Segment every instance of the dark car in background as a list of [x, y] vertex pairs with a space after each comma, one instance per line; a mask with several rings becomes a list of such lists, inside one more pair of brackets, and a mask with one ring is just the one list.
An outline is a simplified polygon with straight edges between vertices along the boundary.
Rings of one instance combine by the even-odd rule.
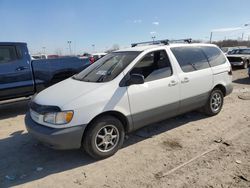
[[93, 54], [92, 55], [93, 59], [94, 57], [94, 62], [100, 59], [106, 55], [108, 54], [106, 53], [95, 53]]
[[244, 49], [237, 49], [233, 50], [228, 53], [227, 57], [229, 61], [233, 67], [236, 66], [241, 67], [245, 69], [248, 68], [250, 60], [250, 48], [246, 48]]
[[0, 100], [4, 100], [16, 98], [21, 97], [27, 97], [36, 93], [52, 85], [76, 74], [80, 72], [84, 69], [90, 65], [89, 59], [80, 59], [77, 57], [67, 57], [52, 59], [31, 60], [28, 49], [26, 43], [4, 42], [0, 42]]

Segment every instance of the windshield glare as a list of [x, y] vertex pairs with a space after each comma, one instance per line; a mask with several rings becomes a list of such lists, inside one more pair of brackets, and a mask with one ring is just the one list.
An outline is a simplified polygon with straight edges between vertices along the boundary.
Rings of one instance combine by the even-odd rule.
[[106, 82], [112, 80], [122, 72], [139, 54], [141, 52], [135, 51], [137, 52], [131, 52], [127, 51], [129, 52], [115, 52], [108, 54], [102, 58], [98, 60], [93, 64], [86, 69], [81, 72], [73, 77], [73, 79], [89, 82]]

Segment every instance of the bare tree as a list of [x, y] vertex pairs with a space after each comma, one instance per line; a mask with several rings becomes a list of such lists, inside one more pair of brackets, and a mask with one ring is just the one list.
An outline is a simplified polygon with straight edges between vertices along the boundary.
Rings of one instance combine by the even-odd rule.
[[223, 41], [212, 42], [215, 44], [220, 47], [230, 47], [241, 46], [245, 46], [250, 47], [250, 41], [234, 40], [221, 40]]

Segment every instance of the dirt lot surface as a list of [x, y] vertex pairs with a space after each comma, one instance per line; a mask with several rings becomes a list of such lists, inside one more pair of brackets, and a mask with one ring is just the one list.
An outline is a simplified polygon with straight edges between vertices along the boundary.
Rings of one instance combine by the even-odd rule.
[[87, 156], [84, 152], [75, 150], [73, 151], [56, 151], [48, 148], [40, 144], [27, 133], [24, 124], [24, 115], [27, 109], [28, 102], [24, 101], [0, 106], [0, 187], [8, 187], [12, 186], [25, 187], [122, 187], [172, 187], [206, 187], [210, 188], [215, 187], [223, 188], [230, 187], [250, 187], [250, 81], [245, 70], [234, 70], [234, 92], [225, 99], [223, 109], [219, 115], [209, 118], [198, 112], [193, 112], [146, 127], [132, 134], [128, 135], [123, 148], [116, 153], [113, 157], [100, 161], [96, 161]]

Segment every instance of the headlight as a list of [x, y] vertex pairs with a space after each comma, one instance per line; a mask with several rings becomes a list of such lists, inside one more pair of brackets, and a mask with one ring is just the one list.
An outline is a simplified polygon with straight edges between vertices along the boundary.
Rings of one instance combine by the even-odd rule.
[[47, 123], [59, 125], [65, 124], [69, 123], [72, 119], [73, 117], [73, 113], [74, 115], [73, 111], [65, 111], [61, 112], [56, 112], [46, 113], [44, 116], [43, 121]]

